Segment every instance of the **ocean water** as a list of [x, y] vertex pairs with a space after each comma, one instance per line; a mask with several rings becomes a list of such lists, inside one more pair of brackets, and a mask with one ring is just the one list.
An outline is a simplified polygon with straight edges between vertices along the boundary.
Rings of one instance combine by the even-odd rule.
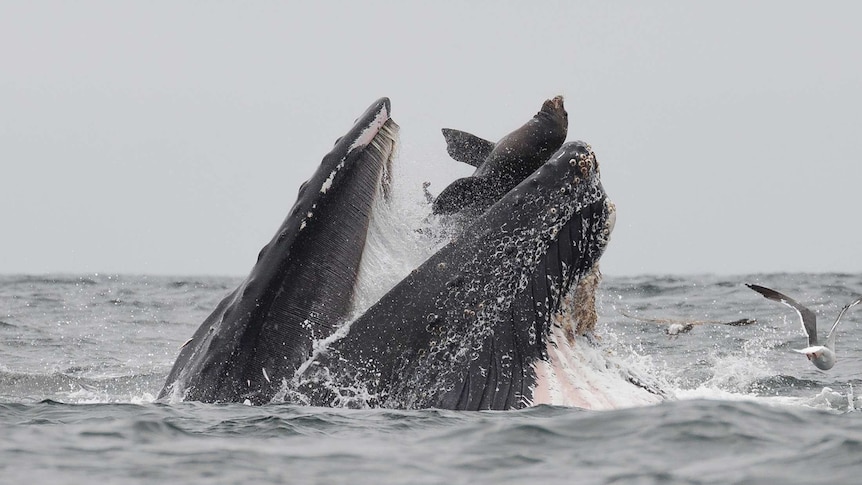
[[[153, 401], [181, 346], [220, 300], [240, 282], [240, 278], [89, 275], [0, 276], [0, 483], [328, 483], [454, 484], [589, 483], [858, 483], [862, 471], [862, 403], [853, 390], [862, 395], [862, 312], [856, 307], [846, 314], [837, 338], [838, 363], [825, 373], [791, 350], [806, 345], [797, 316], [788, 308], [767, 300], [745, 287], [744, 282], [757, 282], [789, 294], [814, 309], [823, 327], [831, 324], [841, 307], [862, 292], [862, 275], [802, 274], [605, 277], [599, 292], [600, 338], [607, 352], [662, 383], [672, 398], [659, 404], [604, 411], [545, 406], [510, 412], [479, 412], [322, 409], [273, 404], [254, 408], [240, 404], [158, 403]], [[748, 317], [758, 321], [749, 326], [697, 325], [685, 334], [667, 335], [668, 325], [637, 320], [641, 319], [730, 321]]]

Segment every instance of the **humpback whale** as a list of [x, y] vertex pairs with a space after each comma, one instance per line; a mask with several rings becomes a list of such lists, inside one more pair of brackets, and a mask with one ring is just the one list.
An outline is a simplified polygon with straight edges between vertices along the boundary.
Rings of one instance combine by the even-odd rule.
[[244, 282], [221, 302], [181, 350], [158, 398], [172, 395], [183, 399], [211, 402], [269, 402], [285, 379], [293, 376], [294, 371], [311, 356], [313, 340], [328, 336], [347, 317], [365, 242], [373, 200], [384, 190], [397, 141], [398, 127], [390, 116], [390, 100], [382, 98], [371, 105], [325, 157], [312, 177], [300, 187], [297, 201], [271, 241], [260, 251], [257, 262]]
[[757, 292], [769, 300], [776, 301], [794, 309], [799, 316], [804, 330], [808, 338], [808, 347], [801, 349], [792, 349], [796, 352], [804, 354], [820, 370], [830, 370], [834, 365], [836, 360], [835, 345], [836, 329], [845, 312], [862, 301], [862, 295], [843, 307], [829, 331], [824, 343], [819, 342], [817, 334], [816, 315], [809, 309], [788, 296], [769, 288], [754, 284], [745, 284], [751, 289]]
[[523, 125], [494, 143], [462, 131], [444, 128], [442, 132], [447, 143], [447, 151], [452, 158], [476, 167], [473, 175], [456, 180], [445, 188], [433, 201], [433, 212], [439, 214], [467, 213], [474, 216], [482, 212], [537, 169], [562, 145], [567, 135], [568, 117], [563, 105], [563, 96], [557, 96], [544, 102], [539, 112]]
[[[664, 394], [646, 378], [621, 367], [593, 344], [590, 335], [596, 319], [594, 296], [599, 277], [598, 264], [613, 228], [616, 213], [600, 181], [598, 161], [590, 146], [582, 142], [568, 142], [540, 160], [537, 168], [474, 218], [469, 231], [462, 231], [353, 320], [346, 322], [368, 229], [372, 202], [385, 198], [386, 171], [396, 143], [397, 125], [389, 118], [390, 102], [385, 98], [373, 104], [325, 158], [314, 176], [301, 188], [298, 201], [270, 243], [262, 251], [248, 278], [220, 303], [183, 348], [158, 398], [162, 399], [253, 403], [281, 402], [325, 406], [465, 409], [510, 409], [544, 403], [604, 408], [659, 401]], [[608, 372], [616, 377], [609, 387], [600, 382]], [[555, 97], [550, 106], [563, 106]]]

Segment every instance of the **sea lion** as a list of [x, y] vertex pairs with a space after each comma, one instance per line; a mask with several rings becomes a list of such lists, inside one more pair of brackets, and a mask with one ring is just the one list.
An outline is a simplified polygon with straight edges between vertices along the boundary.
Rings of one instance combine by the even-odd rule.
[[433, 213], [439, 214], [467, 213], [477, 215], [487, 209], [541, 166], [562, 146], [567, 134], [568, 119], [562, 96], [557, 96], [544, 102], [540, 111], [527, 122], [495, 143], [462, 131], [445, 128], [441, 130], [447, 143], [447, 150], [451, 158], [477, 167], [473, 175], [456, 180], [444, 189], [433, 202]]

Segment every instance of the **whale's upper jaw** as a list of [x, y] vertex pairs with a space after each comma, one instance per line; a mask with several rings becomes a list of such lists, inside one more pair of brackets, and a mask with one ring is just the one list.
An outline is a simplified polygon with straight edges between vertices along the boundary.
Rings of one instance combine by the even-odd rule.
[[448, 409], [505, 409], [521, 407], [531, 402], [537, 379], [534, 363], [547, 359], [547, 344], [556, 315], [579, 282], [594, 269], [607, 243], [609, 205], [597, 173], [593, 154], [585, 143], [567, 143], [540, 168], [481, 215], [464, 232], [411, 273], [354, 322], [343, 337], [331, 343], [299, 377], [300, 390], [307, 402], [318, 405], [349, 405], [412, 408], [436, 407]]

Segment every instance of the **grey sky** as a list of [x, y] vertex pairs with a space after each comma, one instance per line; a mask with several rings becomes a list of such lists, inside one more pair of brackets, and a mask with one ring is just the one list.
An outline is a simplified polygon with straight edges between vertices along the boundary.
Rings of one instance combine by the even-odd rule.
[[389, 95], [402, 136], [401, 155], [439, 190], [449, 181], [470, 172], [448, 158], [439, 128], [453, 126], [495, 140], [530, 118], [546, 98], [563, 93], [570, 118], [569, 138], [589, 141], [600, 160], [605, 188], [618, 207], [617, 226], [602, 264], [606, 274], [807, 271], [862, 272], [862, 227], [856, 217], [862, 200], [859, 146], [862, 118], [861, 5], [853, 2], [426, 2], [213, 2], [21, 2], [0, 3], [0, 156], [3, 182], [0, 196], [0, 273], [95, 272], [245, 275], [294, 202], [297, 190], [336, 140], [374, 99]]

